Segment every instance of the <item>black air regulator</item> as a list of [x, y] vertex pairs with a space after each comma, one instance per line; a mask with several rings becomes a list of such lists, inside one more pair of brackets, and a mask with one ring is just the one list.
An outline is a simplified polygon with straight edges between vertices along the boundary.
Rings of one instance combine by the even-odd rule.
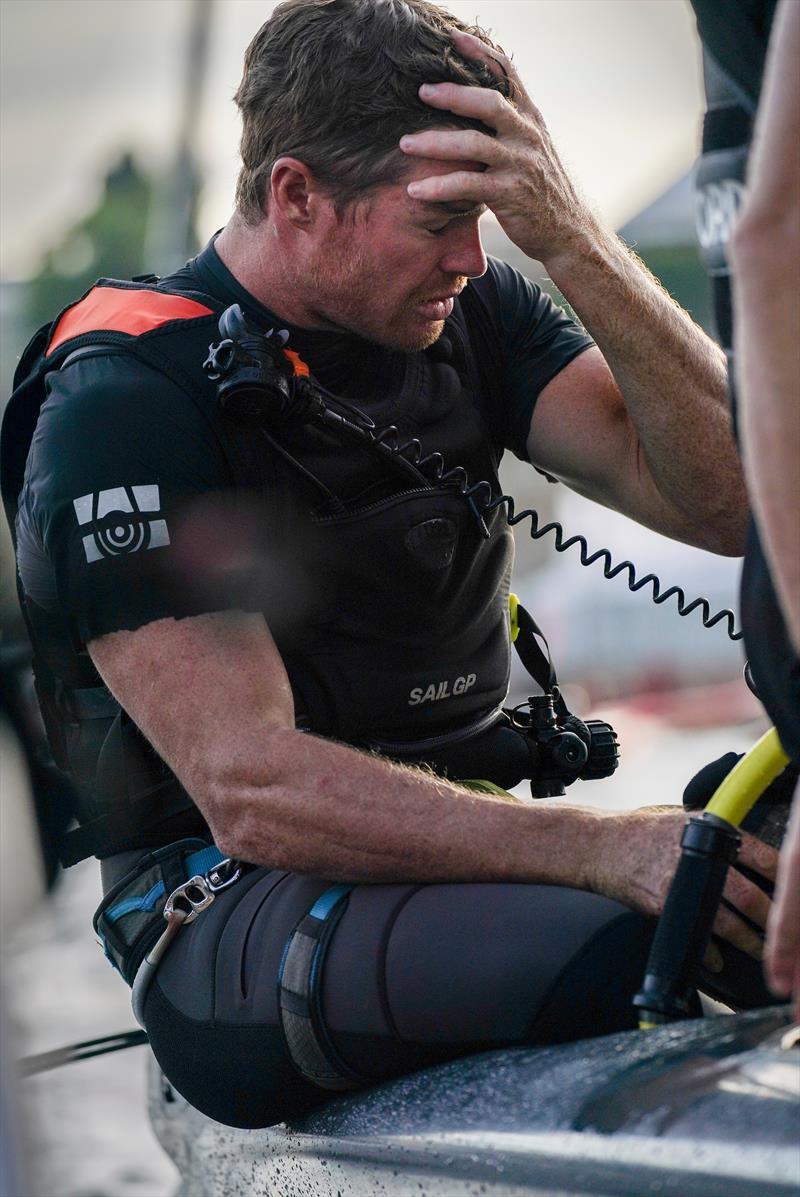
[[219, 320], [220, 342], [211, 345], [203, 369], [210, 379], [217, 382], [217, 401], [220, 411], [237, 423], [260, 425], [291, 421], [303, 422], [321, 417], [326, 407], [309, 377], [309, 371], [298, 355], [285, 348], [289, 335], [287, 331], [273, 329], [263, 332], [249, 324], [239, 305], [235, 304], [225, 310]]
[[[566, 786], [577, 780], [593, 780], [611, 776], [618, 766], [619, 748], [616, 734], [611, 724], [598, 720], [583, 721], [565, 709], [556, 687], [556, 691], [530, 697], [511, 712], [512, 725], [526, 737], [535, 765], [531, 782], [531, 794], [536, 798], [564, 796]], [[557, 712], [553, 697], [562, 709]]]

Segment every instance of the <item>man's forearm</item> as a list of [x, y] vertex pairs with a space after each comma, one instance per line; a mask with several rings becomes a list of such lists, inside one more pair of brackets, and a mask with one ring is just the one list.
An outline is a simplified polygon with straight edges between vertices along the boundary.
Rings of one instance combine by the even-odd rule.
[[90, 656], [107, 685], [201, 809], [221, 850], [254, 863], [349, 881], [535, 879], [593, 888], [589, 869], [595, 867], [596, 827], [605, 817], [595, 812], [522, 805], [469, 792], [424, 770], [405, 767], [330, 740], [295, 730], [291, 687], [278, 650], [260, 614], [221, 611], [177, 620], [165, 618], [132, 631], [117, 631], [89, 642]]
[[[447, 83], [423, 86], [420, 98], [435, 108], [482, 120], [496, 134], [430, 129], [401, 138], [400, 147], [408, 155], [454, 162], [455, 169], [408, 183], [409, 195], [428, 202], [484, 203], [491, 208], [508, 237], [529, 257], [542, 261], [597, 343], [614, 377], [595, 380], [602, 391], [593, 405], [589, 394], [584, 411], [601, 422], [599, 437], [607, 439], [613, 458], [598, 465], [596, 447], [587, 446], [566, 427], [543, 448], [539, 462], [580, 489], [670, 534], [730, 554], [743, 552], [747, 499], [727, 408], [727, 378], [723, 354], [615, 237], [600, 228], [564, 170], [543, 119], [506, 55], [488, 52], [480, 40], [467, 33], [454, 35], [456, 49], [514, 84], [513, 105], [496, 91]], [[543, 429], [534, 411], [531, 435]], [[464, 162], [480, 163], [482, 170], [463, 170]], [[622, 485], [613, 476], [624, 472]]]
[[259, 740], [259, 751], [214, 772], [182, 777], [201, 807], [222, 850], [250, 861], [340, 880], [368, 882], [502, 880], [537, 881], [591, 888], [596, 829], [606, 815], [590, 810], [523, 804], [471, 792], [426, 771], [397, 764], [328, 740], [287, 729], [272, 731]]
[[[554, 803], [517, 804], [467, 791], [423, 771], [393, 764], [342, 745], [286, 729], [270, 733], [256, 764], [256, 756], [216, 777], [215, 781], [185, 779], [207, 818], [220, 848], [231, 856], [297, 872], [350, 882], [521, 882], [568, 886], [597, 892], [651, 915], [659, 911], [676, 866], [685, 816], [681, 807], [660, 807], [624, 813], [592, 810]], [[760, 936], [725, 910], [716, 930], [753, 955], [760, 956]], [[761, 926], [766, 920], [768, 900], [758, 888], [735, 877], [739, 892], [733, 903]], [[774, 850], [748, 839], [742, 857], [752, 867], [774, 872]]]
[[727, 372], [723, 352], [666, 293], [646, 268], [616, 237], [589, 220], [568, 249], [546, 260], [549, 273], [598, 344], [621, 391], [650, 473], [663, 497], [692, 523], [714, 526], [721, 551], [741, 553], [748, 508], [742, 473], [735, 446], [727, 400]]

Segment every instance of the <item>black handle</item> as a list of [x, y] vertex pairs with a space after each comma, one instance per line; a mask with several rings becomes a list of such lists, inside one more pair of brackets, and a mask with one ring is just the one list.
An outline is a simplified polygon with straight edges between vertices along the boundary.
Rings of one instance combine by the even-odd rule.
[[650, 953], [642, 988], [634, 999], [634, 1005], [640, 1009], [642, 1022], [666, 1022], [686, 1017], [690, 1010], [693, 974], [701, 961], [712, 928], [730, 864], [738, 854], [741, 838], [736, 828], [723, 819], [705, 813], [689, 819], [682, 836], [682, 854], [665, 903]]

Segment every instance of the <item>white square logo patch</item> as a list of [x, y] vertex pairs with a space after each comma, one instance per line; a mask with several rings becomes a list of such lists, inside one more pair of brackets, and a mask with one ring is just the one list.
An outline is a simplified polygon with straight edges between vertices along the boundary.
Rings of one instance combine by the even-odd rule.
[[158, 484], [117, 487], [82, 496], [72, 501], [79, 525], [87, 527], [87, 534], [82, 537], [87, 563], [106, 558], [169, 545], [170, 539], [166, 521], [162, 518], [154, 518], [154, 513], [160, 512], [161, 505]]

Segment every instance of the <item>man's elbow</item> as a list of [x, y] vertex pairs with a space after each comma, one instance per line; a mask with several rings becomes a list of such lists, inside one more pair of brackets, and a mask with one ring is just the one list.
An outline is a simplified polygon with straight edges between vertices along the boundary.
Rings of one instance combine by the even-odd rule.
[[207, 776], [187, 788], [201, 812], [212, 834], [214, 843], [226, 857], [238, 859], [251, 859], [252, 850], [250, 842], [248, 804], [236, 783]]
[[300, 864], [287, 840], [284, 823], [280, 811], [280, 802], [269, 786], [260, 787], [257, 803], [229, 788], [224, 792], [210, 785], [198, 803], [211, 832], [215, 844], [226, 857], [272, 868], [300, 871]]
[[[232, 759], [206, 763], [194, 772], [194, 777], [184, 779], [187, 790], [195, 801], [208, 825], [217, 847], [227, 856], [273, 867], [295, 868], [297, 864], [288, 859], [286, 841], [291, 839], [292, 786], [281, 763], [283, 756], [293, 756], [291, 745], [288, 754], [280, 751], [280, 745], [272, 745], [273, 732], [262, 739], [263, 755], [249, 765], [232, 754]], [[278, 738], [291, 740], [299, 734], [292, 729], [281, 734]]]
[[744, 556], [746, 543], [746, 529], [734, 532], [726, 530], [712, 538], [711, 542], [704, 546], [707, 550], [720, 556], [735, 558]]
[[737, 501], [732, 501], [722, 510], [706, 518], [702, 526], [698, 546], [718, 555], [728, 557], [739, 557], [744, 556], [750, 509], [746, 494], [743, 490]]

